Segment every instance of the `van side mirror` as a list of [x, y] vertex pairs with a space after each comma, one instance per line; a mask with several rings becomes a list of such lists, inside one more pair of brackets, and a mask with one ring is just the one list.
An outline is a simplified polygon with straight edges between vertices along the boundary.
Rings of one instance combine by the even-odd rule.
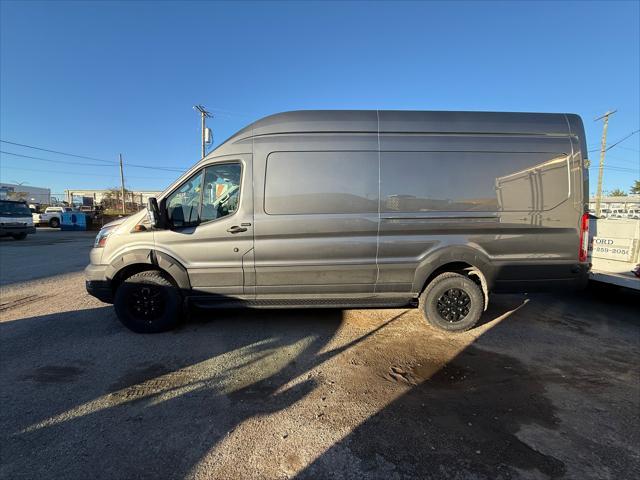
[[[163, 198], [160, 203], [159, 207], [156, 197], [149, 197], [148, 202], [148, 215], [151, 225], [155, 228], [161, 229], [165, 229], [167, 224], [166, 219], [166, 203]], [[163, 207], [165, 207], [163, 212]]]

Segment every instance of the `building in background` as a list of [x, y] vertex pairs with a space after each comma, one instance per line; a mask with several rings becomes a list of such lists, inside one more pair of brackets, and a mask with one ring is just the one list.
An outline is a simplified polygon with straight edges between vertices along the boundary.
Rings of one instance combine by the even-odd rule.
[[[71, 205], [79, 206], [96, 205], [101, 205], [108, 208], [117, 208], [118, 205], [122, 206], [121, 194], [120, 190], [116, 189], [91, 190], [87, 189], [67, 189], [64, 194], [64, 200]], [[146, 206], [149, 197], [156, 197], [162, 192], [158, 191], [125, 191], [125, 200], [128, 207], [138, 209]]]
[[[640, 195], [636, 194], [630, 194], [625, 196], [603, 196], [601, 200], [601, 208], [610, 210], [617, 209], [629, 210], [631, 208], [640, 208]], [[595, 197], [590, 197], [589, 209], [595, 211], [596, 203]]]
[[49, 188], [37, 187], [26, 185], [20, 185], [4, 183], [0, 183], [0, 199], [13, 200], [21, 200], [30, 204], [49, 205], [51, 202], [51, 191]]

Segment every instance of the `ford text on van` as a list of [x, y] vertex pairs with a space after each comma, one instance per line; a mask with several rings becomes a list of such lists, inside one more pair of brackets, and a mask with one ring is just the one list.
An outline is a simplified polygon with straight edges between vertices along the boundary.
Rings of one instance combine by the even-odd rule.
[[349, 308], [417, 307], [434, 327], [459, 332], [474, 326], [487, 306], [490, 292], [518, 292], [554, 288], [578, 288], [587, 282], [588, 177], [584, 129], [580, 117], [570, 114], [392, 111], [297, 111], [268, 116], [244, 128], [191, 168], [156, 199], [150, 199], [148, 210], [106, 225], [97, 235], [86, 272], [87, 291], [101, 300], [114, 303], [119, 320], [136, 332], [159, 332], [176, 326], [185, 308], [244, 307], [322, 307]]

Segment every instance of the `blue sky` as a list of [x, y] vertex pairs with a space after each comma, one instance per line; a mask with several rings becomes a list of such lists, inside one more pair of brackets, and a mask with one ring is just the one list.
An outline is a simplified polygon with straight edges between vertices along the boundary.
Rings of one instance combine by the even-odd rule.
[[[3, 0], [0, 4], [0, 139], [113, 161], [123, 153], [128, 189], [162, 190], [178, 175], [172, 171], [130, 167], [126, 164], [185, 169], [199, 159], [199, 119], [191, 107], [199, 102], [218, 114], [211, 123], [217, 144], [251, 121], [274, 112], [296, 109], [390, 109], [578, 112], [586, 124], [589, 149], [598, 149], [602, 125], [592, 119], [612, 108], [619, 109], [610, 122], [609, 139], [613, 142], [640, 127], [640, 2], [447, 2], [382, 3], [238, 2], [17, 2]], [[2, 151], [72, 163], [65, 164], [0, 154], [0, 178], [5, 182], [22, 181], [34, 186], [49, 186], [55, 194], [69, 188], [106, 188], [120, 183], [116, 164], [75, 158], [2, 143]], [[640, 135], [635, 135], [608, 152], [604, 189], [627, 188], [640, 176]], [[596, 170], [592, 170], [591, 190], [595, 189]], [[598, 151], [589, 155], [597, 164]]]

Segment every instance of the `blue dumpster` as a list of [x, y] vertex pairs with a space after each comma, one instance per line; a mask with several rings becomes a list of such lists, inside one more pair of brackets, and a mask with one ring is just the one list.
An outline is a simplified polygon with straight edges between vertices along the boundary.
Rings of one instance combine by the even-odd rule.
[[87, 230], [87, 217], [85, 213], [79, 212], [63, 212], [61, 220], [61, 230], [66, 231], [76, 230], [79, 231], [83, 231]]

